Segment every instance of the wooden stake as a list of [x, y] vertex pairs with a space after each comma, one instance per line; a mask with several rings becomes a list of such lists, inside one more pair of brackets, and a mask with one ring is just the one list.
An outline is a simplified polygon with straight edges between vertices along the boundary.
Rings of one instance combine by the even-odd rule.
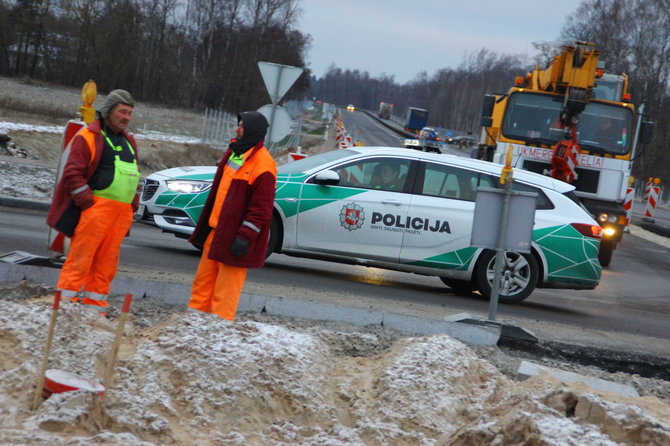
[[61, 291], [58, 289], [55, 293], [54, 303], [52, 309], [47, 338], [42, 361], [41, 367], [39, 372], [37, 385], [35, 392], [32, 409], [35, 410], [39, 407], [42, 397], [44, 383], [46, 370], [48, 363], [48, 359], [53, 339], [61, 297]]
[[113, 374], [120, 344], [124, 329], [125, 324], [127, 320], [132, 299], [132, 294], [126, 294], [115, 336], [114, 343], [110, 353], [104, 375], [103, 384], [106, 392], [110, 389], [112, 382]]

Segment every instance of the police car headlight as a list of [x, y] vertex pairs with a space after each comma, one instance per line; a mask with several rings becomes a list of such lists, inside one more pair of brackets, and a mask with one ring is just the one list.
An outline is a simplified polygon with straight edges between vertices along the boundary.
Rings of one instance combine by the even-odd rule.
[[167, 189], [174, 192], [187, 193], [198, 193], [203, 192], [207, 190], [211, 187], [212, 183], [210, 181], [190, 180], [167, 180], [166, 183]]

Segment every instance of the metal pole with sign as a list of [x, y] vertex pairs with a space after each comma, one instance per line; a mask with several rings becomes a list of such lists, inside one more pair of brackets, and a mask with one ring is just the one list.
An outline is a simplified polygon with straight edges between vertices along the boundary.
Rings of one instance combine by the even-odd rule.
[[495, 321], [499, 297], [503, 266], [506, 261], [505, 250], [527, 253], [531, 251], [532, 232], [537, 194], [526, 192], [516, 192], [512, 190], [513, 182], [513, 172], [511, 166], [511, 150], [508, 150], [505, 166], [501, 173], [500, 181], [504, 190], [478, 187], [471, 241], [472, 246], [496, 250], [493, 282], [492, 280], [488, 320]]
[[[277, 109], [280, 108], [277, 104], [288, 90], [303, 72], [302, 68], [260, 61], [258, 65], [267, 90], [272, 102], [269, 119], [269, 125], [268, 134], [271, 138], [274, 134], [275, 120]], [[272, 143], [278, 142], [281, 138], [274, 141], [269, 138], [267, 139]]]

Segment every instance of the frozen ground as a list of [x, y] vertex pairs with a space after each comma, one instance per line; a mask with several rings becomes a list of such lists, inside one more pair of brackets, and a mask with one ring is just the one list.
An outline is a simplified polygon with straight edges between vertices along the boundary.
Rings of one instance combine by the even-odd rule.
[[[52, 396], [33, 413], [30, 408], [50, 317], [53, 290], [25, 282], [0, 285], [0, 445], [157, 445], [161, 444], [236, 445], [481, 445], [670, 445], [670, 382], [535, 357], [537, 363], [634, 386], [642, 397], [628, 397], [597, 391], [582, 384], [564, 384], [544, 374], [519, 383], [515, 375], [522, 356], [499, 348], [471, 348], [445, 335], [414, 337], [385, 329], [242, 314], [234, 324], [148, 299], [134, 301], [115, 371], [115, 384], [102, 399], [77, 391]], [[108, 319], [66, 302], [61, 308], [49, 366], [101, 379], [118, 321], [115, 310]], [[49, 201], [57, 159], [58, 135], [26, 127], [9, 132], [17, 146], [7, 148], [0, 158], [0, 194]], [[186, 143], [166, 149], [159, 140], [140, 140], [140, 148], [157, 169], [172, 163], [191, 164], [208, 163], [217, 156], [206, 149]], [[50, 127], [55, 122], [0, 108], [0, 121]], [[52, 96], [67, 102], [80, 92], [40, 87], [22, 92], [34, 100]], [[168, 123], [169, 110], [157, 109], [164, 127], [147, 127], [168, 134], [179, 120]], [[634, 226], [634, 233], [665, 244], [666, 240]], [[142, 117], [149, 123], [156, 119], [148, 105]], [[13, 80], [0, 79], [3, 90]]]
[[[563, 384], [544, 374], [518, 383], [469, 347], [445, 335], [410, 337], [384, 330], [245, 315], [232, 324], [207, 314], [187, 312], [145, 298], [134, 302], [117, 363], [114, 385], [102, 399], [80, 391], [52, 395], [34, 412], [30, 410], [53, 300], [50, 290], [25, 282], [0, 289], [0, 346], [3, 352], [0, 368], [0, 444], [24, 445], [154, 445], [165, 444], [232, 445], [469, 445], [482, 444], [517, 445], [665, 445], [670, 443], [670, 406], [656, 397], [628, 397], [596, 391], [581, 384]], [[107, 319], [76, 304], [64, 303], [61, 307], [49, 366], [100, 379], [110, 350], [118, 319]], [[490, 349], [488, 356], [500, 354]]]

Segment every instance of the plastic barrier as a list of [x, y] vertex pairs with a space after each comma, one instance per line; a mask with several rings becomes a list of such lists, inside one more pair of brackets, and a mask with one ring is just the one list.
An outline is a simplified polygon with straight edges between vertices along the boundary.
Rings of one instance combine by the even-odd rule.
[[626, 194], [623, 208], [626, 210], [626, 224], [624, 230], [625, 232], [629, 232], [629, 226], [631, 222], [632, 217], [632, 213], [633, 203], [635, 195], [635, 191], [634, 186], [630, 185], [627, 187]]
[[649, 221], [653, 221], [653, 216], [660, 194], [660, 178], [655, 178], [653, 185], [649, 187], [649, 193], [647, 197], [645, 209], [645, 213], [644, 218]]

